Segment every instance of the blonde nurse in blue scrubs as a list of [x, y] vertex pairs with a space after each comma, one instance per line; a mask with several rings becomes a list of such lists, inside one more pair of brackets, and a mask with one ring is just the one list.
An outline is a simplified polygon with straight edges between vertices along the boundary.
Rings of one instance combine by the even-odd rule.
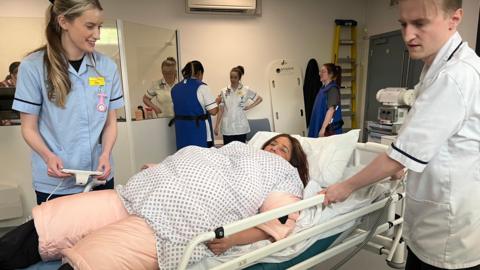
[[81, 192], [83, 187], [75, 185], [75, 179], [71, 174], [63, 173], [62, 168], [103, 172], [98, 180], [106, 180], [106, 184], [96, 189], [113, 188], [113, 166], [111, 154], [117, 135], [116, 110], [124, 106], [122, 90], [116, 64], [109, 58], [95, 51], [95, 43], [100, 37], [100, 31], [103, 21], [103, 10], [98, 0], [52, 0], [47, 12], [46, 40], [47, 44], [31, 53], [22, 61], [19, 70], [16, 93], [13, 108], [21, 112], [21, 128], [23, 137], [32, 150], [32, 167], [33, 185], [36, 192], [38, 204], [52, 198]]

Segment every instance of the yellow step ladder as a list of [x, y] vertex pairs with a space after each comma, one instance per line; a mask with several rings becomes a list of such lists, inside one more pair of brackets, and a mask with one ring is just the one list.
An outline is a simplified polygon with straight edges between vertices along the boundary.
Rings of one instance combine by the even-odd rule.
[[[334, 42], [333, 46], [332, 63], [341, 66], [342, 70], [342, 86], [340, 90], [341, 92], [342, 108], [342, 114], [345, 123], [344, 129], [347, 130], [351, 128], [357, 128], [358, 125], [356, 115], [356, 92], [357, 88], [356, 83], [357, 72], [356, 71], [357, 49], [357, 35], [356, 30], [357, 22], [354, 20], [349, 20], [335, 19], [335, 25]], [[348, 117], [351, 121], [345, 121]], [[348, 100], [348, 105], [344, 102]], [[348, 126], [348, 122], [352, 123]]]

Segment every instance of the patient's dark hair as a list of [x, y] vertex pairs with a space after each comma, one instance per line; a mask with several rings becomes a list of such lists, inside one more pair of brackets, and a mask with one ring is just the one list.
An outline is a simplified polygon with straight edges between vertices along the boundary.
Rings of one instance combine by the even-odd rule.
[[288, 134], [280, 134], [273, 137], [263, 144], [262, 148], [263, 150], [267, 146], [273, 141], [280, 137], [288, 138], [292, 145], [291, 154], [291, 159], [289, 162], [292, 166], [296, 168], [298, 172], [304, 186], [306, 186], [309, 180], [309, 171], [307, 158], [305, 153], [299, 141], [293, 137]]

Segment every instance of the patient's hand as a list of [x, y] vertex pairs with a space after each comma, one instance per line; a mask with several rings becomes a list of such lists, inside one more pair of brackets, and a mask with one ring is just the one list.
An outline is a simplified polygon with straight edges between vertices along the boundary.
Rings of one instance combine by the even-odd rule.
[[152, 163], [146, 163], [148, 164], [144, 164], [141, 168], [141, 170], [147, 169], [157, 165], [158, 164]]
[[227, 250], [233, 246], [234, 244], [229, 237], [224, 237], [226, 238], [219, 239], [215, 239], [211, 241], [207, 242], [207, 246], [215, 255], [219, 255], [224, 253]]

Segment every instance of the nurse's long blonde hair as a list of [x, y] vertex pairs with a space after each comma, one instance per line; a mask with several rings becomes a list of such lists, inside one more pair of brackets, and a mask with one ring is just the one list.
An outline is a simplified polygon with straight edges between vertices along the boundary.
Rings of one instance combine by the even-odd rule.
[[47, 76], [46, 82], [49, 100], [53, 102], [58, 106], [64, 108], [66, 103], [67, 96], [71, 90], [71, 83], [68, 72], [69, 63], [64, 49], [61, 42], [62, 29], [59, 24], [58, 17], [62, 14], [67, 20], [71, 21], [80, 16], [87, 10], [94, 9], [103, 10], [99, 1], [97, 0], [51, 0], [52, 4], [48, 8], [46, 14], [46, 31], [45, 29], [47, 44], [34, 51], [45, 51], [44, 60]]

